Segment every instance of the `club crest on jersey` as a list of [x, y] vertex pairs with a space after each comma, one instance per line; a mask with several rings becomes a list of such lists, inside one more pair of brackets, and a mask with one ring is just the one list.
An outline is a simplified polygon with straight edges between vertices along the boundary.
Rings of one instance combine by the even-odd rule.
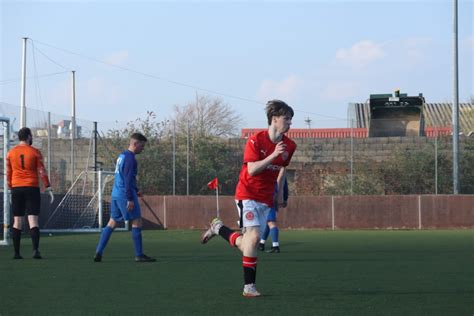
[[289, 155], [290, 154], [286, 151], [282, 153], [281, 156], [284, 161], [286, 161], [288, 159]]
[[245, 216], [246, 218], [246, 219], [250, 221], [254, 219], [254, 214], [251, 210], [250, 212], [247, 212]]

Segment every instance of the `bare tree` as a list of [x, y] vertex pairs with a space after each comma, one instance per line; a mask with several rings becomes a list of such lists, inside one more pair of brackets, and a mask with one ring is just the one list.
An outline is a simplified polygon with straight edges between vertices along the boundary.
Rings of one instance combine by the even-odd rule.
[[189, 126], [190, 132], [193, 137], [234, 137], [239, 135], [239, 130], [241, 125], [242, 119], [239, 115], [235, 113], [231, 106], [218, 97], [212, 98], [208, 96], [197, 96], [196, 101], [191, 102], [184, 106], [175, 105], [174, 110], [174, 119], [176, 122], [177, 133], [186, 135], [189, 121]]

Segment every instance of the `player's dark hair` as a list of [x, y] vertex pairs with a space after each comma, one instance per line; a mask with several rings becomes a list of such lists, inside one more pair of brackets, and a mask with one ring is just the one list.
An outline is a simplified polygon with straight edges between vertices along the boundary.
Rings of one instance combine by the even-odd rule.
[[147, 142], [147, 138], [142, 134], [137, 132], [135, 133], [133, 133], [130, 138], [141, 142]]
[[31, 134], [32, 136], [32, 133], [30, 129], [26, 127], [22, 127], [18, 132], [18, 137], [20, 141], [26, 141]]
[[266, 112], [268, 121], [268, 125], [271, 125], [272, 117], [277, 116], [291, 115], [292, 118], [294, 116], [294, 112], [292, 108], [287, 104], [284, 102], [280, 100], [271, 100], [267, 102], [266, 107]]

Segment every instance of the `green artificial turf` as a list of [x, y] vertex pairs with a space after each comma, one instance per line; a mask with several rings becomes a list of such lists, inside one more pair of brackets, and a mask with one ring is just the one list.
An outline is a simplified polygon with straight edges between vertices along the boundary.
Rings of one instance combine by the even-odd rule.
[[159, 260], [154, 263], [135, 263], [130, 232], [114, 232], [100, 264], [92, 261], [99, 234], [43, 235], [41, 241], [42, 260], [31, 260], [31, 242], [26, 236], [22, 241], [23, 260], [12, 260], [12, 246], [0, 246], [0, 315], [116, 315], [120, 314], [201, 315], [458, 315], [474, 315], [474, 230], [426, 231], [281, 231], [280, 238], [282, 252], [278, 254], [259, 253], [258, 263], [257, 286], [263, 296], [259, 298], [245, 298], [241, 296], [243, 279], [241, 252], [230, 247], [221, 237], [215, 237], [206, 246], [199, 243], [199, 231], [143, 231], [144, 253]]

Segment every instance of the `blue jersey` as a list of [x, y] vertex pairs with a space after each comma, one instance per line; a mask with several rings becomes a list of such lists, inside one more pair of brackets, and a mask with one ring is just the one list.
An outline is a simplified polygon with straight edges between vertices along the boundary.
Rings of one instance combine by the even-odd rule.
[[283, 186], [283, 199], [285, 202], [288, 201], [289, 193], [288, 184], [286, 178], [285, 178]]
[[122, 199], [130, 201], [136, 200], [138, 191], [136, 183], [137, 167], [137, 162], [135, 158], [135, 154], [127, 149], [119, 155], [116, 164], [114, 184], [112, 192], [112, 199]]
[[[283, 200], [286, 202], [288, 200], [289, 194], [288, 184], [286, 178], [285, 179], [283, 183]], [[275, 189], [274, 193], [275, 195], [278, 194], [278, 185], [279, 184], [275, 183]]]
[[[274, 207], [271, 208], [267, 217], [267, 221], [271, 221], [275, 222], [278, 210], [278, 208], [274, 206]], [[283, 199], [286, 203], [287, 202], [289, 195], [288, 184], [286, 179], [285, 177], [285, 181], [283, 183]], [[274, 194], [277, 195], [278, 193], [278, 185], [276, 182], [275, 187], [275, 189]]]

